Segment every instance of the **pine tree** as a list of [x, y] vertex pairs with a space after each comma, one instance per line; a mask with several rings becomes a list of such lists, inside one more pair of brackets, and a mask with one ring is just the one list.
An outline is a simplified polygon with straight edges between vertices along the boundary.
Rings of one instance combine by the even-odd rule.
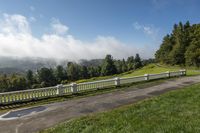
[[102, 76], [112, 75], [117, 73], [117, 70], [115, 65], [114, 64], [113, 57], [110, 55], [106, 55], [106, 56], [103, 63], [101, 73]]

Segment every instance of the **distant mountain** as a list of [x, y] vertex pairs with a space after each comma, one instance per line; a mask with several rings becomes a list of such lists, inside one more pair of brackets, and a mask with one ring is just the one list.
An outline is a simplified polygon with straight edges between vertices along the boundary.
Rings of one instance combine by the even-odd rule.
[[99, 59], [85, 60], [83, 59], [79, 61], [79, 64], [83, 66], [88, 66], [86, 67], [91, 66], [98, 66], [102, 64], [103, 63], [103, 59]]
[[[26, 72], [28, 70], [36, 71], [36, 70], [41, 68], [44, 67], [50, 68], [54, 68], [58, 65], [63, 65], [61, 66], [67, 67], [68, 60], [57, 60], [53, 59], [37, 58], [18, 58], [4, 57], [0, 57], [0, 74], [10, 74], [15, 73], [22, 74]], [[85, 66], [98, 66], [102, 64], [103, 60], [104, 59], [100, 59], [86, 60], [82, 59], [78, 61], [78, 64]]]
[[59, 61], [54, 59], [50, 59], [36, 58], [16, 58], [4, 57], [0, 57], [0, 74], [4, 74], [17, 73], [23, 73], [30, 69], [31, 70], [35, 71], [43, 67], [53, 68], [59, 65], [67, 66], [67, 62], [69, 61], [65, 60]]

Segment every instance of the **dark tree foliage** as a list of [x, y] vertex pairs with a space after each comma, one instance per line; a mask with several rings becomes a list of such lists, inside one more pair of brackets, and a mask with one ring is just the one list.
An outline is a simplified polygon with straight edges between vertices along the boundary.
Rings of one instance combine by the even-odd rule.
[[67, 74], [64, 68], [62, 67], [64, 66], [59, 65], [58, 67], [57, 65], [55, 72], [55, 76], [58, 83], [59, 81], [59, 83], [63, 80], [67, 79]]
[[[63, 84], [71, 82], [78, 80], [91, 78], [93, 77], [106, 76], [111, 75], [118, 74], [132, 70], [134, 70], [148, 64], [148, 63], [152, 63], [152, 59], [146, 60], [141, 61], [139, 54], [136, 54], [135, 58], [132, 56], [128, 57], [126, 61], [125, 59], [120, 60], [116, 60], [110, 55], [106, 55], [105, 59], [88, 61], [85, 63], [78, 64], [74, 62], [68, 62], [67, 67], [68, 68], [64, 68], [64, 67], [60, 65], [53, 69], [51, 68], [42, 68], [34, 72], [30, 70], [27, 71], [25, 76], [19, 75], [14, 74], [10, 76], [4, 75], [0, 75], [0, 92], [12, 91], [19, 90], [35, 88], [47, 87], [52, 86], [63, 83]], [[95, 62], [95, 65], [89, 65], [89, 63], [93, 63], [91, 62]], [[97, 63], [97, 61], [101, 61], [103, 63]], [[87, 64], [87, 66], [85, 65], [83, 64]]]
[[14, 74], [10, 76], [5, 75], [1, 76], [0, 77], [0, 92], [12, 91], [16, 91], [22, 89], [20, 90], [24, 89], [27, 89], [28, 85], [25, 78], [23, 76], [19, 76], [19, 75]]
[[81, 66], [80, 73], [80, 77], [81, 79], [85, 79], [89, 78], [88, 68], [85, 66]]
[[26, 77], [27, 83], [29, 86], [30, 88], [31, 86], [34, 82], [34, 76], [32, 71], [30, 70], [29, 69], [26, 73]]
[[141, 68], [142, 66], [142, 62], [140, 57], [139, 54], [136, 54], [135, 59], [135, 69]]
[[38, 71], [38, 80], [41, 84], [42, 87], [51, 86], [52, 86], [56, 85], [57, 81], [56, 83], [56, 79], [52, 69], [47, 68], [43, 68], [39, 70]]
[[159, 49], [155, 54], [156, 60], [162, 63], [173, 65], [180, 65], [195, 66], [200, 67], [200, 24], [198, 24], [190, 25], [189, 21], [188, 21], [184, 24], [183, 24], [180, 22], [179, 24], [175, 24], [171, 34], [170, 35], [166, 35], [163, 39], [163, 41]]
[[131, 56], [127, 58], [127, 69], [129, 70], [133, 70], [135, 66], [135, 62], [136, 63], [134, 58], [135, 57]]
[[107, 55], [105, 59], [104, 60], [103, 65], [102, 63], [101, 75], [104, 76], [112, 75], [117, 73], [117, 70], [115, 64], [114, 66], [114, 61], [112, 56], [111, 55]]

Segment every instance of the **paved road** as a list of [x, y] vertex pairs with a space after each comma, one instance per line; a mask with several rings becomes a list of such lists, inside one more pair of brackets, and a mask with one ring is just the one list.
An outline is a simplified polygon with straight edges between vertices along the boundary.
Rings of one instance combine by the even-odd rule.
[[63, 102], [44, 105], [47, 109], [44, 111], [27, 116], [12, 120], [0, 120], [0, 132], [3, 133], [33, 133], [41, 130], [42, 129], [50, 127], [60, 122], [71, 119], [71, 118], [78, 117], [89, 114], [95, 112], [101, 112], [103, 111], [112, 109], [123, 105], [133, 103], [140, 100], [150, 97], [154, 96], [159, 95], [168, 91], [181, 88], [185, 86], [188, 86], [192, 84], [200, 82], [200, 76], [196, 76], [194, 77], [184, 77], [177, 79], [173, 79], [168, 80], [161, 84], [146, 88], [142, 89], [140, 89], [134, 88], [122, 91], [118, 91], [106, 94], [105, 94], [83, 98], [71, 100]]

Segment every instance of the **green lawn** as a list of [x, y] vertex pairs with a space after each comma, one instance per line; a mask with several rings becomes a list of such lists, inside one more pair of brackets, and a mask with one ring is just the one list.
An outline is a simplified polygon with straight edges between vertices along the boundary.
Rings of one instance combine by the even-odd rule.
[[183, 68], [176, 66], [169, 66], [161, 65], [151, 64], [149, 65], [148, 65], [142, 68], [135, 71], [132, 71], [132, 72], [128, 74], [122, 75], [122, 77], [126, 77], [137, 76], [147, 74], [153, 74], [160, 73], [168, 71], [179, 71], [181, 69], [186, 69], [187, 71], [187, 75], [189, 76], [196, 75], [200, 74], [200, 70], [193, 68]]
[[188, 68], [176, 66], [172, 66], [160, 65], [154, 64], [150, 64], [140, 69], [133, 71], [126, 72], [121, 74], [118, 74], [110, 76], [99, 77], [95, 77], [90, 79], [86, 79], [77, 81], [77, 83], [85, 82], [89, 82], [97, 80], [107, 79], [115, 77], [127, 77], [138, 76], [146, 74], [153, 74], [160, 73], [168, 71], [177, 71], [181, 69], [186, 69], [187, 71], [187, 76], [189, 76], [200, 75], [200, 69], [194, 68]]
[[157, 97], [152, 98], [148, 100], [144, 100], [135, 104], [123, 107], [107, 112], [95, 114], [79, 118], [80, 119], [75, 119], [69, 122], [62, 123], [54, 127], [41, 132], [42, 133], [78, 133], [82, 132], [87, 133], [114, 133], [118, 132], [123, 133], [130, 133], [134, 132], [151, 133], [160, 132], [158, 133], [171, 132], [175, 133], [180, 132], [190, 132], [195, 133], [200, 132], [200, 125], [199, 127], [200, 119], [200, 84], [199, 84], [188, 87], [181, 90], [172, 91]]

